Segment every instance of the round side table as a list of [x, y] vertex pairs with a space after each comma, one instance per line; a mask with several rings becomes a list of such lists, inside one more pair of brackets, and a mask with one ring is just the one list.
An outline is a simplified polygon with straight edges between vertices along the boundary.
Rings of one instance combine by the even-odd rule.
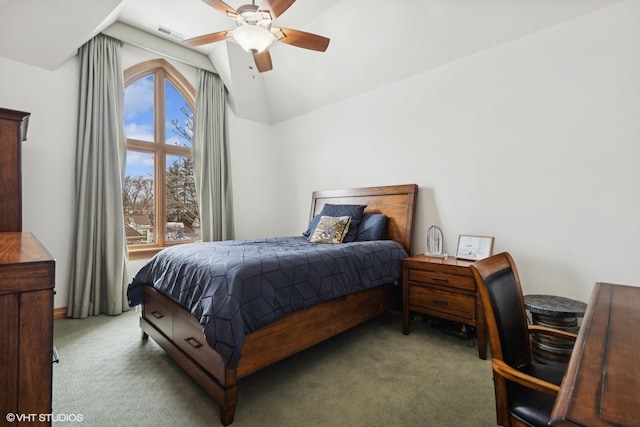
[[[524, 300], [525, 306], [529, 310], [533, 324], [549, 327], [575, 333], [579, 331], [578, 319], [583, 317], [587, 307], [586, 303], [559, 296], [547, 295], [525, 295]], [[567, 364], [571, 354], [574, 342], [570, 340], [560, 339], [533, 333], [532, 338], [532, 354], [535, 360], [541, 363], [552, 364]]]

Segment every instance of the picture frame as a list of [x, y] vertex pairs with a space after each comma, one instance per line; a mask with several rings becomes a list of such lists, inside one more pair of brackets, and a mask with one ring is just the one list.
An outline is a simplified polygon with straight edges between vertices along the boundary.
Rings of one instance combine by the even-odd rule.
[[456, 253], [456, 258], [475, 261], [490, 257], [493, 253], [494, 237], [490, 236], [463, 235], [459, 235], [458, 243]]

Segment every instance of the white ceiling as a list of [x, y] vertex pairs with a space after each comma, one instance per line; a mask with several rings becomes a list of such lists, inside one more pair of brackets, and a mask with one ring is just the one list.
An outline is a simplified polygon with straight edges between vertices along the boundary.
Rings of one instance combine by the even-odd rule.
[[[395, 0], [299, 0], [274, 22], [274, 26], [298, 29], [329, 37], [331, 42], [325, 54], [280, 44], [271, 47], [274, 70], [260, 74], [251, 69], [253, 59], [232, 41], [219, 42], [196, 49], [209, 57], [228, 87], [235, 112], [240, 117], [266, 123], [277, 123], [350, 97], [391, 83], [578, 17], [623, 0]], [[235, 23], [199, 0], [0, 0], [0, 56], [53, 71], [73, 56], [82, 44], [117, 21], [157, 35], [156, 27], [160, 25], [189, 37], [234, 28]], [[245, 0], [228, 0], [227, 4], [235, 8], [249, 2]]]

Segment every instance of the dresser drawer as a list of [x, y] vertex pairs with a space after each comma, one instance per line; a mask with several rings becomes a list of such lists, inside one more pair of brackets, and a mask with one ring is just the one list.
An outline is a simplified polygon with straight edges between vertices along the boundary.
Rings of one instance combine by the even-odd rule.
[[460, 317], [469, 320], [475, 320], [475, 296], [455, 292], [451, 292], [438, 288], [412, 284], [409, 288], [409, 309], [421, 309], [438, 312]]
[[144, 303], [143, 314], [144, 318], [164, 333], [169, 338], [173, 338], [173, 313], [172, 309], [159, 293], [152, 288], [144, 286], [144, 290], [143, 299]]
[[434, 270], [420, 269], [409, 269], [408, 273], [409, 277], [408, 276], [409, 281], [426, 283], [468, 290], [475, 291], [475, 282], [472, 276], [468, 276], [456, 275]]

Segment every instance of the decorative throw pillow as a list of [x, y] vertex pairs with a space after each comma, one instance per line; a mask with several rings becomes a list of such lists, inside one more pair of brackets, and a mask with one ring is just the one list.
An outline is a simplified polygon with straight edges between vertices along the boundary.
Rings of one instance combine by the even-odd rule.
[[322, 216], [321, 217], [310, 239], [310, 243], [330, 243], [335, 244], [342, 243], [344, 238], [348, 231], [351, 219], [349, 216], [336, 217]]
[[338, 217], [343, 216], [350, 216], [351, 220], [348, 232], [342, 241], [345, 243], [355, 241], [357, 233], [358, 227], [362, 219], [366, 205], [333, 204], [325, 204], [320, 214], [324, 216]]
[[383, 214], [364, 214], [357, 231], [356, 241], [369, 241], [382, 240], [386, 238], [386, 234], [387, 216]]

